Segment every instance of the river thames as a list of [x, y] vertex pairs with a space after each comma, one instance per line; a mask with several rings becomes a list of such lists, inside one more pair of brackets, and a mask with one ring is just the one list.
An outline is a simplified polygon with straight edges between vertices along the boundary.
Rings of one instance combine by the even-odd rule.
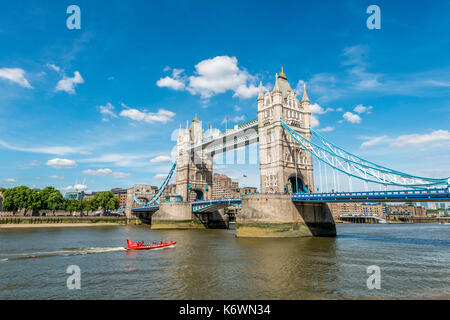
[[[233, 230], [150, 230], [145, 226], [125, 226], [21, 229], [0, 229], [0, 299], [351, 299], [410, 298], [450, 299], [450, 225], [430, 224], [397, 224], [393, 225], [337, 225], [338, 236], [334, 238], [312, 238], [254, 239], [236, 238]], [[128, 252], [123, 249], [126, 237], [138, 241], [174, 240], [178, 242], [175, 248], [136, 252]], [[66, 271], [69, 265], [78, 265], [81, 270], [81, 290], [69, 290], [65, 284], [69, 275]], [[368, 277], [367, 268], [372, 265], [379, 266], [381, 271], [381, 289], [368, 290], [366, 283]]]

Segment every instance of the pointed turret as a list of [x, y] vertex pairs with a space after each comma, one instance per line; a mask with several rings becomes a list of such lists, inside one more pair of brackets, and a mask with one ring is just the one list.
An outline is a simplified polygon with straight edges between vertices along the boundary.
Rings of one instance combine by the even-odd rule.
[[281, 92], [278, 81], [278, 74], [276, 74], [276, 78], [275, 85], [273, 91], [274, 92]]
[[264, 95], [263, 90], [262, 82], [260, 82], [259, 87], [259, 91], [258, 100], [264, 99]]
[[306, 92], [306, 83], [304, 83], [304, 89], [302, 98], [302, 102], [310, 102], [309, 98]]

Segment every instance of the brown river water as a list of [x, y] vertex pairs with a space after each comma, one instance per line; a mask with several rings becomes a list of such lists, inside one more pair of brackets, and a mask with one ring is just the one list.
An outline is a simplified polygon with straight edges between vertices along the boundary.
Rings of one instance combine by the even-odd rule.
[[[403, 299], [428, 298], [450, 298], [450, 225], [430, 224], [397, 224], [393, 225], [337, 225], [337, 238], [244, 239], [235, 237], [234, 230], [150, 230], [144, 226], [122, 226], [20, 229], [0, 229], [0, 299], [359, 299], [399, 298]], [[135, 252], [128, 252], [123, 249], [126, 237], [138, 241], [175, 240], [178, 244], [173, 248]], [[70, 265], [79, 265], [81, 273], [81, 290], [68, 290], [66, 283], [69, 276], [66, 271]], [[367, 266], [379, 265], [381, 273], [381, 288], [369, 290], [366, 283], [368, 277]]]

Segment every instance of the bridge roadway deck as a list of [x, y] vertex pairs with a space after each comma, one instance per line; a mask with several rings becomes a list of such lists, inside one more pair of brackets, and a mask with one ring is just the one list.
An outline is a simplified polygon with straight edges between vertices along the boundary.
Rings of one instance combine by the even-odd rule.
[[[410, 190], [388, 191], [349, 192], [327, 193], [319, 193], [305, 194], [307, 193], [292, 194], [292, 200], [295, 202], [428, 202], [432, 201], [437, 202], [445, 202], [450, 201], [450, 187], [446, 188], [425, 190]], [[241, 204], [241, 199], [222, 199], [224, 200], [202, 201], [192, 202], [193, 212], [201, 212], [208, 208], [226, 205], [237, 205]], [[133, 212], [153, 212], [158, 210], [160, 206], [156, 205], [155, 206], [141, 207], [132, 209]]]

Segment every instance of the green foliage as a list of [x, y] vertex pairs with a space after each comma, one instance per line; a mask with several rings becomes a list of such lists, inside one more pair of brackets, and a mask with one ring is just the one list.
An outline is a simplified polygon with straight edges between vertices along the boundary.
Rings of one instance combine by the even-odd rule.
[[4, 198], [3, 205], [4, 210], [9, 211], [16, 211], [21, 209], [32, 210], [37, 210], [41, 208], [42, 203], [41, 198], [39, 192], [32, 190], [25, 186], [20, 186], [5, 190], [3, 194]]
[[29, 210], [65, 210], [73, 212], [92, 211], [102, 208], [104, 214], [108, 210], [113, 210], [118, 208], [120, 204], [118, 198], [110, 191], [97, 194], [92, 200], [86, 200], [78, 201], [74, 199], [64, 199], [60, 191], [52, 187], [46, 187], [39, 192], [32, 190], [25, 186], [21, 186], [8, 189], [1, 188], [4, 197], [2, 204], [4, 210], [9, 211], [17, 211], [22, 209]]
[[53, 187], [46, 187], [39, 192], [41, 197], [42, 203], [42, 209], [55, 210], [60, 210], [65, 209], [65, 201], [62, 195], [59, 190], [57, 190]]
[[102, 208], [103, 214], [108, 210], [113, 210], [119, 208], [120, 204], [119, 199], [110, 191], [105, 191], [107, 192], [102, 192], [95, 195], [91, 201], [92, 205], [95, 209]]

